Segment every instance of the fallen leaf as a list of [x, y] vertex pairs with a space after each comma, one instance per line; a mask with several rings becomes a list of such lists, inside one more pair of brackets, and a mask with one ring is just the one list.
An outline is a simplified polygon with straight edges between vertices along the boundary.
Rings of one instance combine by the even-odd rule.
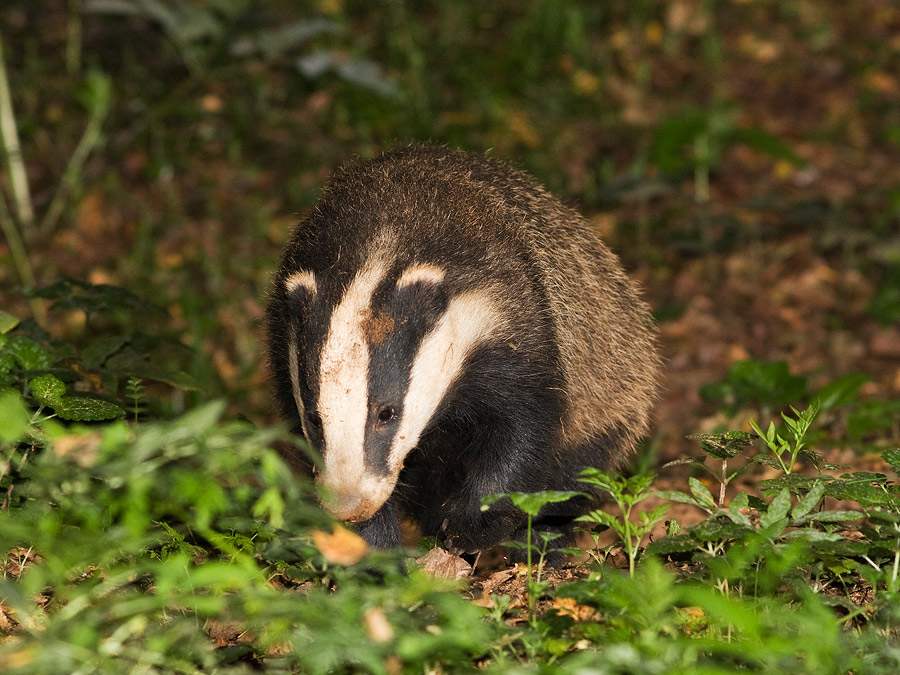
[[352, 565], [359, 561], [365, 554], [368, 548], [366, 543], [359, 535], [340, 525], [335, 525], [332, 533], [328, 533], [318, 530], [312, 532], [313, 543], [326, 560], [331, 564]]
[[378, 643], [383, 643], [391, 641], [394, 636], [394, 630], [383, 611], [380, 608], [374, 607], [365, 611], [364, 618], [364, 623], [367, 634], [372, 641]]
[[434, 547], [427, 553], [416, 560], [422, 567], [426, 573], [435, 578], [458, 579], [470, 576], [472, 568], [470, 564], [458, 556], [453, 555], [439, 547]]

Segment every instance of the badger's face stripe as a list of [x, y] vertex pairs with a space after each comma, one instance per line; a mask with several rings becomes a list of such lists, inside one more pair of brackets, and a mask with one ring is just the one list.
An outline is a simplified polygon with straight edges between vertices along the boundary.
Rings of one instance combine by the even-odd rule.
[[496, 322], [501, 314], [494, 299], [486, 290], [475, 290], [453, 297], [432, 331], [423, 339], [412, 366], [399, 427], [394, 437], [388, 461], [389, 466], [396, 475], [401, 470], [404, 459], [416, 445], [452, 384], [457, 379], [468, 356], [482, 343], [504, 327]]
[[298, 346], [297, 331], [296, 327], [291, 325], [289, 334], [288, 357], [289, 373], [291, 381], [293, 396], [300, 420], [304, 435], [309, 439], [309, 431], [306, 425], [305, 407], [301, 395], [299, 368]]
[[[333, 311], [320, 356], [318, 412], [321, 417], [324, 440], [324, 471], [320, 481], [333, 492], [334, 502], [327, 504], [336, 517], [347, 520], [356, 520], [373, 515], [374, 511], [360, 515], [359, 509], [380, 499], [375, 509], [389, 497], [393, 484], [385, 486], [367, 470], [365, 442], [368, 411], [369, 349], [367, 338], [372, 313], [371, 302], [373, 294], [388, 270], [383, 257], [376, 255], [371, 258], [352, 280]], [[354, 491], [366, 496], [360, 499], [353, 498]]]
[[[305, 408], [301, 393], [298, 334], [297, 326], [292, 322], [289, 327], [288, 344], [288, 364], [293, 396], [300, 420], [304, 435], [309, 439], [309, 433], [306, 422]], [[313, 272], [306, 270], [300, 270], [289, 275], [283, 282], [293, 311], [298, 311], [301, 305], [308, 305], [309, 301], [315, 298], [317, 291], [317, 283]]]

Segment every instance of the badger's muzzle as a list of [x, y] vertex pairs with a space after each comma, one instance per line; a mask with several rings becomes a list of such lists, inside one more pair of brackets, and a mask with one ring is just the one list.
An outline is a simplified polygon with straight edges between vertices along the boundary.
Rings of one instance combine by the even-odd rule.
[[393, 477], [379, 477], [368, 475], [362, 475], [354, 478], [338, 477], [327, 473], [319, 476], [317, 480], [320, 486], [320, 502], [325, 510], [336, 519], [353, 523], [357, 523], [370, 519], [384, 504], [392, 493], [397, 479]]

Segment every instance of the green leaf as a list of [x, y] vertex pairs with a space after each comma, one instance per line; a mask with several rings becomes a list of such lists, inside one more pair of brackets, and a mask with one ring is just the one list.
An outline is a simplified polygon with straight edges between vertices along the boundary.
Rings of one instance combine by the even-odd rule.
[[110, 356], [118, 351], [128, 342], [129, 338], [123, 335], [119, 335], [111, 337], [96, 339], [81, 352], [81, 361], [84, 367], [92, 370], [101, 367]]
[[709, 510], [714, 510], [718, 508], [717, 504], [712, 494], [698, 479], [691, 477], [689, 481], [691, 492], [697, 500], [698, 505]]
[[543, 491], [534, 493], [510, 492], [508, 495], [513, 504], [528, 515], [536, 517], [541, 509], [546, 505], [552, 503], [564, 502], [578, 496], [590, 496], [583, 492], [563, 491]]
[[652, 494], [660, 498], [691, 505], [706, 509], [707, 505], [698, 501], [696, 498], [681, 491], [664, 491], [654, 490]]
[[59, 378], [51, 374], [47, 374], [36, 377], [29, 381], [29, 385], [33, 395], [40, 404], [52, 407], [56, 403], [65, 395], [66, 385]]
[[743, 491], [734, 497], [728, 505], [728, 515], [733, 521], [748, 527], [752, 526], [749, 516], [745, 512], [749, 507], [749, 496]]
[[844, 375], [821, 388], [816, 395], [822, 410], [826, 411], [847, 405], [855, 400], [862, 385], [871, 379], [866, 375], [859, 373]]
[[854, 501], [865, 507], [885, 506], [891, 504], [894, 498], [881, 487], [887, 482], [887, 477], [882, 474], [872, 474], [868, 472], [856, 472], [852, 474], [846, 474], [826, 485], [826, 495], [842, 501]]
[[617, 530], [620, 525], [618, 519], [612, 515], [601, 510], [597, 509], [575, 519], [580, 522], [591, 522], [601, 524]]
[[745, 491], [742, 491], [729, 502], [728, 507], [729, 511], [735, 512], [739, 512], [748, 508], [749, 508], [749, 497]]
[[741, 525], [725, 518], [712, 517], [680, 533], [652, 541], [647, 547], [647, 553], [653, 555], [666, 555], [691, 551], [699, 551], [705, 548], [708, 543], [720, 543], [741, 538], [746, 535], [753, 532], [753, 528]]
[[733, 458], [743, 452], [744, 448], [752, 444], [754, 436], [748, 432], [740, 431], [730, 431], [723, 434], [696, 434], [688, 435], [687, 439], [700, 440], [702, 450], [711, 456], [721, 459]]
[[879, 510], [870, 510], [866, 515], [870, 520], [879, 522], [884, 524], [895, 525], [900, 525], [900, 513], [891, 512]]
[[[830, 476], [822, 475], [815, 477], [806, 476], [795, 473], [783, 474], [773, 479], [766, 479], [759, 481], [759, 485], [763, 494], [767, 497], [774, 497], [782, 488], [787, 488], [793, 493], [808, 492], [816, 481], [822, 481], [828, 483], [831, 477]], [[764, 504], [762, 508], [765, 509], [768, 507]]]
[[783, 538], [788, 541], [795, 540], [801, 540], [809, 542], [836, 542], [840, 541], [844, 538], [839, 533], [830, 533], [819, 530], [808, 528], [801, 528], [803, 529], [794, 530], [784, 533]]
[[736, 361], [730, 368], [725, 380], [718, 385], [705, 387], [700, 391], [704, 397], [722, 399], [728, 412], [733, 413], [751, 403], [781, 406], [806, 398], [807, 382], [806, 378], [792, 375], [785, 361], [763, 362], [752, 360]]
[[39, 344], [33, 340], [23, 336], [8, 336], [0, 349], [3, 353], [12, 356], [22, 370], [36, 370], [49, 369], [52, 365], [52, 360], [48, 352]]
[[882, 451], [882, 458], [889, 464], [894, 472], [900, 474], [900, 448], [893, 448]]
[[114, 314], [122, 311], [134, 315], [163, 314], [162, 310], [155, 305], [122, 288], [105, 284], [95, 285], [68, 279], [27, 292], [30, 297], [38, 297], [55, 301], [51, 309], [64, 310], [78, 309], [88, 314]]
[[21, 439], [29, 428], [30, 420], [30, 415], [19, 393], [13, 389], [0, 390], [0, 442], [5, 444], [14, 443]]
[[336, 34], [340, 32], [341, 28], [340, 24], [329, 19], [315, 17], [291, 23], [285, 26], [279, 26], [261, 31], [254, 36], [242, 39], [232, 46], [232, 53], [239, 56], [244, 56], [257, 53], [267, 60], [272, 60], [312, 39], [320, 34]]
[[593, 485], [613, 494], [620, 494], [625, 486], [621, 476], [592, 467], [583, 470], [579, 477], [579, 481]]
[[791, 515], [795, 519], [802, 519], [814, 509], [819, 504], [823, 497], [825, 492], [825, 485], [820, 481], [816, 481], [812, 486], [808, 493], [802, 498], [794, 508]]
[[[763, 530], [776, 529], [776, 526], [783, 521], [787, 522], [787, 515], [789, 511], [791, 503], [790, 491], [786, 488], [782, 488], [769, 505], [768, 509], [760, 518], [760, 524]], [[781, 533], [779, 531], [773, 534]]]
[[65, 383], [52, 374], [46, 374], [32, 379], [29, 383], [34, 398], [42, 405], [52, 408], [59, 418], [70, 421], [99, 421], [113, 419], [124, 416], [125, 411], [115, 404], [104, 400], [77, 394], [67, 395]]
[[852, 440], [858, 440], [871, 435], [880, 435], [889, 436], [892, 428], [900, 416], [900, 400], [876, 400], [861, 401], [850, 413], [847, 420], [847, 431]]
[[732, 137], [735, 141], [743, 144], [759, 152], [777, 158], [786, 160], [796, 165], [800, 165], [804, 163], [787, 144], [777, 137], [759, 128], [738, 127], [733, 130]]
[[61, 419], [69, 421], [99, 421], [115, 419], [126, 415], [125, 411], [120, 407], [112, 402], [81, 395], [67, 395], [54, 404], [50, 405]]
[[646, 532], [654, 525], [663, 519], [669, 508], [669, 504], [661, 504], [648, 511], [641, 512], [639, 515], [642, 529]]
[[0, 310], [0, 334], [6, 334], [20, 323], [20, 319], [13, 315], [2, 310]]
[[866, 513], [854, 510], [842, 510], [838, 511], [824, 511], [811, 513], [803, 517], [795, 519], [795, 523], [799, 525], [811, 522], [824, 522], [835, 523], [853, 521], [865, 517]]

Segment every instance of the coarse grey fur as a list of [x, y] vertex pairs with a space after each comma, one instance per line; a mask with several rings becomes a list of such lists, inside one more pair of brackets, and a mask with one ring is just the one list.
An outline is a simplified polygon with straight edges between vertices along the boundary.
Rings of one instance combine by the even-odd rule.
[[[412, 265], [434, 264], [447, 272], [440, 285], [443, 301], [476, 288], [497, 316], [490, 338], [477, 344], [401, 470], [392, 497], [377, 514], [358, 528], [375, 546], [398, 544], [397, 512], [410, 514], [428, 535], [442, 533], [462, 549], [473, 550], [516, 536], [523, 519], [511, 506], [497, 505], [485, 514], [477, 508], [484, 493], [586, 488], [576, 480], [581, 467], [619, 468], [648, 429], [659, 364], [649, 309], [615, 257], [582, 218], [523, 173], [488, 157], [417, 144], [341, 170], [287, 245], [267, 312], [269, 363], [281, 412], [297, 432], [303, 431], [288, 369], [291, 330], [301, 336], [298, 348], [307, 405], [314, 406], [316, 370], [327, 317], [360, 268], [376, 253], [388, 261], [387, 285]], [[297, 305], [285, 282], [300, 270], [312, 272], [320, 284], [321, 298], [307, 306]], [[569, 521], [587, 508], [584, 500], [542, 512], [545, 527], [567, 530]], [[422, 313], [447, 309], [425, 298]], [[366, 455], [366, 460], [383, 472], [383, 458]], [[403, 319], [386, 325], [401, 328]]]

